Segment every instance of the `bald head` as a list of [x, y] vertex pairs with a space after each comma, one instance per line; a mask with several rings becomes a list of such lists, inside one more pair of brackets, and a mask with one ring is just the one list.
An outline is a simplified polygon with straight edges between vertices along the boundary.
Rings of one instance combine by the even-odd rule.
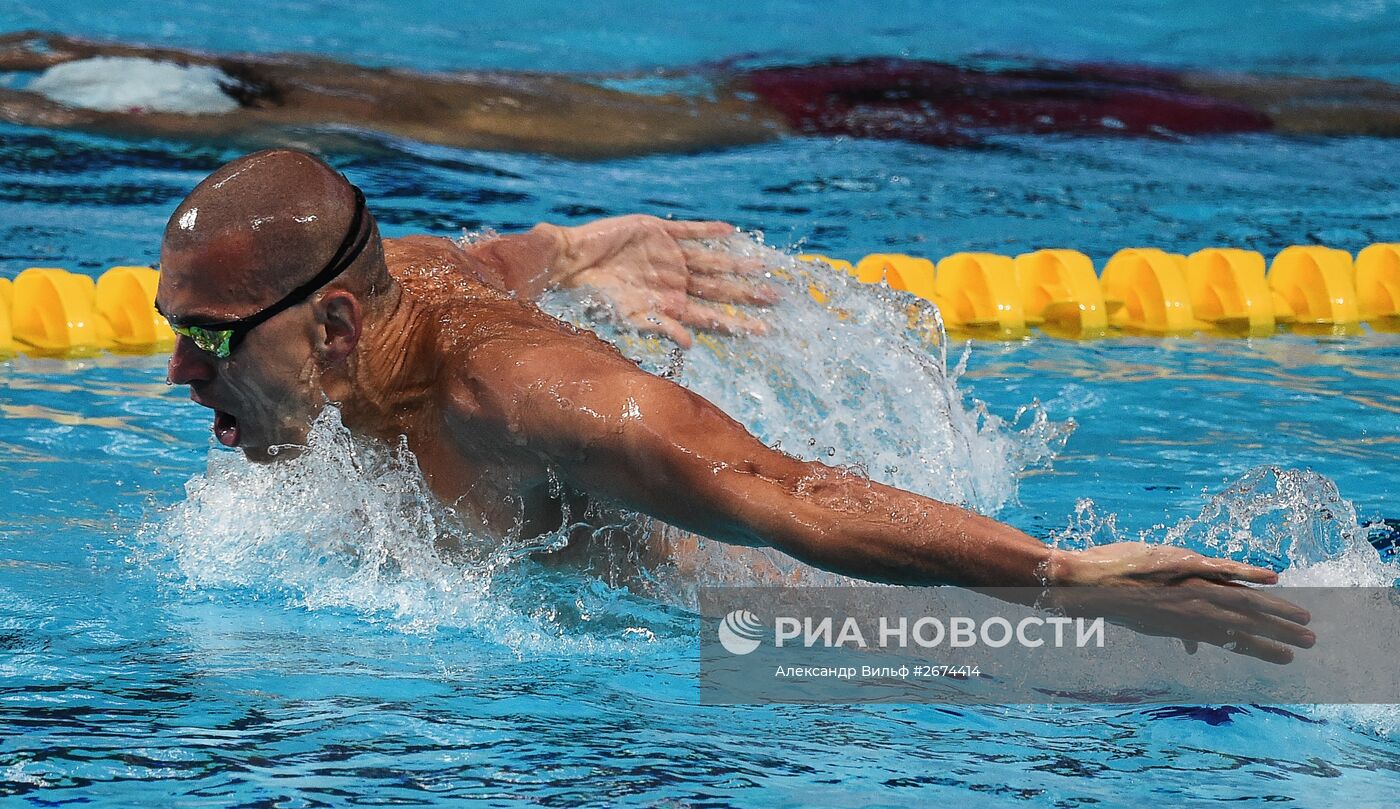
[[[358, 203], [355, 190], [344, 177], [320, 160], [302, 152], [282, 149], [253, 153], [226, 164], [200, 183], [175, 210], [166, 228], [162, 248], [163, 287], [182, 302], [180, 316], [232, 319], [243, 317], [278, 300], [313, 277], [333, 259], [356, 221]], [[371, 218], [369, 242], [362, 253], [334, 283], [369, 296], [388, 285], [378, 233]]]

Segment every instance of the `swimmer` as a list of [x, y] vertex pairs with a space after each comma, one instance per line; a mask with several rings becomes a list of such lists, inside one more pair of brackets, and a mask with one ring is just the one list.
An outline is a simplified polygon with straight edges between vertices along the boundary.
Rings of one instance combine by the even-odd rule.
[[1067, 64], [984, 70], [920, 60], [872, 58], [842, 63], [740, 70], [716, 66], [694, 71], [713, 87], [705, 97], [627, 93], [574, 77], [533, 73], [479, 72], [428, 74], [399, 69], [362, 67], [307, 55], [208, 54], [187, 50], [95, 42], [56, 34], [22, 32], [0, 36], [0, 73], [41, 74], [25, 87], [0, 87], [0, 121], [130, 136], [222, 141], [236, 144], [366, 148], [369, 144], [345, 139], [343, 128], [465, 148], [541, 153], [576, 158], [605, 158], [659, 152], [695, 152], [765, 142], [795, 134], [902, 140], [940, 146], [971, 144], [988, 135], [1053, 133], [1101, 136], [1207, 135], [1252, 132], [1319, 135], [1400, 136], [1400, 87], [1381, 81], [1245, 75], [1096, 64]]
[[330, 401], [355, 434], [392, 443], [405, 438], [435, 496], [481, 518], [501, 538], [519, 529], [534, 537], [558, 529], [566, 503], [594, 502], [652, 516], [684, 531], [736, 546], [772, 548], [814, 566], [844, 575], [894, 584], [1029, 588], [1069, 610], [1090, 584], [1125, 594], [1097, 611], [1144, 631], [1223, 646], [1278, 663], [1291, 659], [1291, 646], [1312, 646], [1306, 611], [1241, 583], [1272, 583], [1278, 577], [1268, 570], [1171, 547], [1124, 543], [1077, 551], [1059, 550], [989, 518], [769, 448], [708, 401], [672, 381], [644, 372], [599, 337], [547, 316], [527, 299], [557, 278], [580, 274], [616, 279], [660, 273], [696, 283], [744, 272], [694, 240], [733, 232], [723, 223], [667, 223], [639, 215], [569, 229], [547, 226], [466, 246], [427, 236], [383, 240], [359, 190], [327, 165], [302, 152], [272, 149], [233, 160], [199, 184], [172, 214], [162, 244], [157, 306], [179, 335], [168, 364], [169, 381], [189, 387], [192, 401], [212, 409], [216, 440], [262, 462], [304, 442], [311, 423]]

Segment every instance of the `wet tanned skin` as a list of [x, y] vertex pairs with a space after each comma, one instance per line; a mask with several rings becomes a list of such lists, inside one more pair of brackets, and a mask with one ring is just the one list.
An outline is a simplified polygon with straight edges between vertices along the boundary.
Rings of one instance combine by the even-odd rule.
[[[552, 474], [569, 494], [656, 517], [689, 532], [736, 546], [771, 547], [827, 570], [872, 580], [917, 585], [1049, 587], [1061, 604], [1073, 605], [1073, 584], [1113, 585], [1130, 594], [1185, 587], [1193, 597], [1150, 601], [1147, 617], [1125, 608], [1137, 626], [1212, 644], [1238, 643], [1240, 652], [1282, 662], [1292, 658], [1288, 645], [1312, 645], [1306, 613], [1278, 598], [1234, 586], [1239, 582], [1273, 582], [1273, 572], [1176, 548], [1125, 543], [1079, 552], [1055, 551], [1014, 528], [959, 508], [772, 450], [712, 404], [669, 380], [647, 374], [598, 337], [563, 323], [484, 281], [539, 278], [539, 263], [561, 262], [578, 273], [606, 271], [615, 257], [640, 254], [665, 263], [671, 237], [645, 218], [606, 220], [602, 239], [578, 243], [546, 228], [465, 251], [444, 240], [413, 238], [381, 242], [376, 238], [344, 274], [319, 292], [256, 328], [232, 356], [219, 361], [180, 338], [169, 362], [170, 379], [237, 424], [223, 433], [255, 460], [266, 460], [271, 443], [298, 443], [326, 400], [338, 403], [349, 430], [391, 442], [405, 435], [433, 491], [503, 535], [519, 522], [534, 533], [556, 529], [560, 505], [549, 494]], [[200, 184], [173, 214], [163, 245], [159, 305], [174, 318], [247, 316], [274, 301], [322, 267], [349, 225], [353, 192], [333, 170], [307, 155], [282, 149], [239, 158]], [[715, 223], [672, 223], [676, 234], [715, 234]]]

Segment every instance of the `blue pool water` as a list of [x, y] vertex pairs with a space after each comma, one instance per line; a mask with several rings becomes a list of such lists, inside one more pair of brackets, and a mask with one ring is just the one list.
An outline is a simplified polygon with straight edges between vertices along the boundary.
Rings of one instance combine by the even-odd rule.
[[[413, 499], [413, 476], [386, 460], [385, 488], [340, 473], [352, 451], [328, 424], [324, 451], [294, 469], [256, 470], [211, 445], [207, 413], [164, 384], [161, 358], [107, 356], [78, 362], [19, 357], [0, 366], [0, 800], [20, 805], [338, 806], [354, 803], [740, 806], [1015, 805], [1392, 805], [1400, 780], [1400, 716], [1392, 707], [1295, 707], [1297, 716], [1219, 705], [1168, 717], [1144, 708], [949, 708], [937, 706], [713, 707], [698, 705], [695, 621], [684, 608], [489, 552], [465, 567], [443, 566], [423, 550], [433, 507]], [[1247, 538], [1237, 557], [1282, 564], [1308, 553], [1383, 534], [1357, 526], [1400, 517], [1394, 484], [1400, 440], [1400, 340], [1394, 335], [1024, 343], [975, 345], [962, 376], [889, 359], [880, 300], [847, 290], [861, 318], [828, 340], [804, 340], [831, 325], [798, 295], [779, 307], [773, 341], [700, 347], [685, 359], [681, 379], [739, 413], [767, 440], [799, 454], [866, 466], [875, 477], [977, 505], [1035, 535], [1072, 543], [1147, 535], [1220, 551], [1232, 527]], [[515, 228], [633, 211], [727, 220], [764, 233], [768, 244], [852, 257], [884, 249], [924, 255], [1071, 245], [1101, 261], [1121, 246], [1151, 245], [1184, 252], [1219, 243], [1272, 252], [1288, 244], [1319, 242], [1351, 250], [1399, 238], [1400, 140], [1245, 137], [1179, 142], [1005, 138], [974, 152], [896, 144], [798, 139], [722, 153], [583, 163], [386, 142], [380, 155], [332, 158], [367, 194], [387, 234]], [[243, 2], [235, 19], [217, 2], [22, 3], [0, 6], [0, 31], [37, 28], [220, 50], [316, 51], [369, 63], [436, 69], [505, 68], [611, 73], [747, 55], [766, 63], [882, 53], [954, 59], [1010, 56], [1134, 61], [1332, 75], [1363, 74], [1400, 81], [1400, 8], [1388, 3], [1098, 3], [1094, 14], [1054, 4], [799, 4], [514, 3], [503, 9], [446, 10], [436, 3]], [[0, 275], [47, 264], [95, 274], [110, 265], [154, 262], [160, 230], [177, 200], [231, 151], [0, 126]], [[1290, 570], [1294, 581], [1341, 584], [1395, 576], [1379, 554], [1342, 569]], [[669, 360], [634, 342], [627, 349], [658, 366]], [[353, 517], [323, 513], [322, 503], [356, 505]]]

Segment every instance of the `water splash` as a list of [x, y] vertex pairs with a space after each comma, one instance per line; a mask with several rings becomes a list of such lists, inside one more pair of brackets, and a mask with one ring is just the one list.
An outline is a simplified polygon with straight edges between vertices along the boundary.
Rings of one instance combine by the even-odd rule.
[[237, 588], [279, 597], [310, 610], [343, 607], [404, 632], [427, 632], [444, 626], [466, 628], [518, 652], [543, 646], [581, 651], [630, 645], [639, 634], [628, 630], [666, 624], [665, 608], [593, 582], [563, 577], [532, 563], [524, 551], [562, 536], [522, 541], [518, 536], [496, 537], [470, 529], [471, 521], [432, 496], [412, 454], [402, 445], [392, 446], [354, 436], [341, 424], [338, 410], [328, 406], [310, 429], [305, 448], [297, 456], [268, 464], [252, 464], [239, 453], [211, 448], [206, 471], [186, 483], [186, 497], [144, 528], [145, 558], [171, 561], [177, 585], [190, 589]]
[[480, 565], [450, 565], [441, 549], [454, 541], [469, 549], [481, 547], [448, 510], [431, 497], [411, 455], [404, 449], [356, 439], [340, 424], [338, 411], [328, 407], [313, 425], [303, 453], [271, 464], [251, 464], [240, 453], [210, 450], [206, 471], [186, 483], [186, 499], [172, 507], [159, 525], [147, 526], [171, 553], [180, 574], [190, 587], [244, 586], [267, 580], [311, 609], [348, 605], [413, 621], [413, 608], [432, 590], [460, 594], [465, 609], [477, 596], [482, 575], [493, 563], [488, 555]]
[[851, 468], [900, 488], [991, 514], [1014, 499], [1019, 476], [1029, 468], [1046, 465], [1073, 432], [1073, 421], [1052, 422], [1038, 402], [1027, 403], [1009, 421], [991, 413], [982, 401], [967, 400], [957, 383], [967, 363], [968, 351], [950, 368], [947, 335], [934, 305], [883, 285], [862, 284], [847, 274], [784, 254], [751, 237], [736, 236], [711, 244], [737, 256], [761, 260], [784, 298], [761, 316], [769, 331], [768, 335], [717, 338], [700, 334], [693, 348], [680, 358], [669, 341], [640, 337], [598, 317], [600, 302], [579, 293], [550, 293], [541, 305], [553, 315], [595, 330], [649, 370], [668, 375], [715, 403], [769, 444], [800, 457]]
[[1210, 497], [1199, 515], [1181, 522], [1167, 531], [1165, 541], [1176, 544], [1187, 543], [1258, 565], [1284, 570], [1284, 583], [1294, 586], [1392, 586], [1400, 576], [1400, 565], [1385, 563], [1367, 538], [1367, 528], [1359, 524], [1353, 504], [1341, 496], [1333, 480], [1310, 470], [1293, 470], [1269, 466], [1254, 469], [1217, 495]]
[[[1054, 543], [1063, 547], [1083, 547], [1133, 539], [1185, 546], [1210, 555], [1224, 556], [1281, 571], [1279, 584], [1285, 587], [1400, 587], [1400, 562], [1384, 558], [1369, 540], [1370, 527], [1359, 524], [1353, 504], [1341, 496], [1333, 480], [1315, 472], [1267, 466], [1253, 469], [1219, 493], [1209, 496], [1198, 514], [1180, 521], [1157, 537], [1148, 532], [1129, 537], [1117, 526], [1116, 514], [1100, 514], [1091, 500], [1080, 500], [1068, 528], [1054, 534]], [[1298, 707], [1305, 715], [1337, 722], [1378, 737], [1391, 738], [1400, 728], [1400, 705], [1315, 705]]]
[[1093, 500], [1079, 499], [1074, 516], [1065, 530], [1052, 533], [1053, 542], [1059, 547], [1076, 548], [1134, 539], [1188, 547], [1210, 555], [1226, 557], [1281, 571], [1281, 583], [1291, 586], [1333, 586], [1388, 587], [1400, 582], [1400, 563], [1385, 560], [1369, 540], [1370, 527], [1359, 523], [1353, 504], [1341, 495], [1334, 481], [1314, 471], [1265, 466], [1251, 470], [1217, 494], [1209, 495], [1198, 514], [1175, 523], [1158, 537], [1147, 530], [1131, 537], [1118, 527], [1116, 514], [1100, 514]]
[[1342, 496], [1332, 480], [1313, 471], [1266, 466], [1255, 468], [1217, 494], [1208, 496], [1198, 515], [1177, 522], [1158, 537], [1148, 530], [1131, 537], [1118, 527], [1116, 514], [1100, 514], [1092, 499], [1077, 500], [1075, 514], [1064, 531], [1052, 532], [1052, 540], [1058, 547], [1075, 548], [1132, 540], [1172, 544], [1281, 571], [1282, 583], [1293, 586], [1342, 586], [1389, 587], [1400, 581], [1400, 564], [1382, 557], [1369, 540], [1371, 527], [1359, 523], [1353, 504]]

